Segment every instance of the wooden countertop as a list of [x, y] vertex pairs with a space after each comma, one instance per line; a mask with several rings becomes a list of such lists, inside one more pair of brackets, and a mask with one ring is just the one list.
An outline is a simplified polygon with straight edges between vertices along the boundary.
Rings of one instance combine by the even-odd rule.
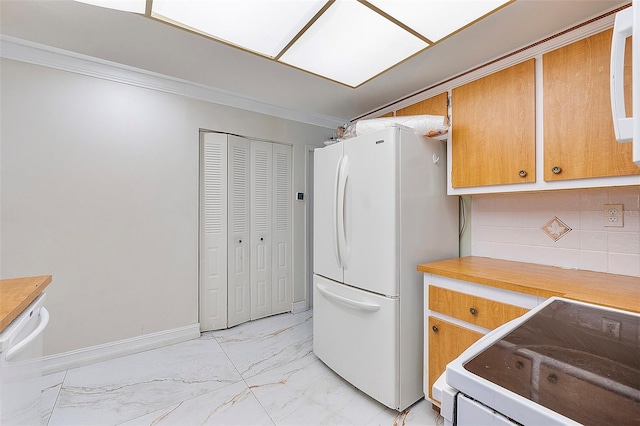
[[0, 332], [4, 330], [31, 302], [37, 298], [47, 286], [52, 282], [52, 275], [41, 276], [18, 278], [0, 280]]
[[640, 313], [640, 277], [637, 277], [563, 268], [519, 262], [471, 256], [440, 261], [418, 265], [418, 271], [472, 282], [547, 298], [553, 295]]

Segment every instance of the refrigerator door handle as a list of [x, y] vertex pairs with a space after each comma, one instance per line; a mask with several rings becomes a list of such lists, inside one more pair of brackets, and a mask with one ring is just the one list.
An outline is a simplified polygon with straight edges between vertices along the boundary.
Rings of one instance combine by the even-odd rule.
[[367, 312], [374, 312], [379, 310], [381, 306], [377, 304], [359, 301], [355, 300], [342, 296], [336, 294], [330, 291], [324, 286], [321, 284], [316, 284], [319, 292], [329, 299], [351, 308]]
[[333, 192], [333, 207], [332, 228], [333, 234], [334, 252], [338, 266], [342, 269], [342, 263], [339, 244], [339, 226], [338, 222], [339, 200], [339, 190], [341, 178], [342, 168], [344, 157], [340, 157], [336, 169]]
[[349, 174], [349, 160], [348, 156], [344, 156], [341, 163], [340, 168], [337, 196], [337, 209], [336, 213], [337, 219], [337, 225], [338, 247], [341, 261], [341, 265], [344, 269], [348, 268], [349, 256], [349, 248], [346, 239], [346, 226], [345, 222], [346, 208], [346, 190]]

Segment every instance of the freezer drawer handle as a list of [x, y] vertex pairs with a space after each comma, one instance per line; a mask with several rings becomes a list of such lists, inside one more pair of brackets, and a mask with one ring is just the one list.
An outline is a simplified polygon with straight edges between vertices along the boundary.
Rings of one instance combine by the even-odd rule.
[[12, 347], [6, 352], [5, 358], [8, 362], [17, 355], [43, 331], [47, 325], [49, 321], [49, 314], [46, 308], [42, 307], [39, 312], [40, 318], [40, 322], [36, 329], [30, 334], [16, 345]]
[[344, 305], [348, 307], [354, 308], [360, 310], [370, 312], [374, 312], [380, 310], [380, 305], [364, 302], [353, 300], [336, 294], [331, 292], [323, 286], [317, 283], [318, 290], [326, 297]]

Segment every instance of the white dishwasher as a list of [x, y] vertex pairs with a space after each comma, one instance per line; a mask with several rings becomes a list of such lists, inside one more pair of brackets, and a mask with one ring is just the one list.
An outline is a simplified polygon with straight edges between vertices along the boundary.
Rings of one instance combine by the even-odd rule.
[[42, 293], [0, 333], [0, 425], [4, 426], [17, 425], [23, 426], [30, 425], [40, 425], [41, 421], [41, 405], [40, 407], [43, 342], [43, 332], [49, 321], [48, 311], [43, 306], [46, 294]]

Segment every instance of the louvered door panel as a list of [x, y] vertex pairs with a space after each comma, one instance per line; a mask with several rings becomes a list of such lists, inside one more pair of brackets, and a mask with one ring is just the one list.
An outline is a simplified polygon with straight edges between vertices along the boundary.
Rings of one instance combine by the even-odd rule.
[[228, 263], [228, 327], [250, 320], [250, 183], [250, 141], [246, 139], [229, 135], [228, 154], [228, 176], [229, 182], [228, 189], [229, 193], [228, 200], [228, 248], [229, 252]]
[[227, 134], [206, 133], [202, 135], [201, 146], [201, 208], [201, 221], [200, 225], [202, 234], [200, 245], [200, 300], [199, 319], [202, 331], [226, 328], [227, 324]]
[[291, 311], [292, 275], [291, 261], [292, 257], [291, 247], [292, 221], [292, 210], [291, 201], [292, 197], [291, 174], [292, 149], [290, 145], [273, 144], [274, 169], [273, 174], [273, 190], [274, 198], [272, 238], [272, 314]]
[[271, 183], [273, 174], [272, 157], [272, 143], [256, 141], [251, 141], [251, 148], [251, 242], [251, 320], [271, 315], [272, 259], [272, 238], [271, 226], [273, 203], [272, 187]]

